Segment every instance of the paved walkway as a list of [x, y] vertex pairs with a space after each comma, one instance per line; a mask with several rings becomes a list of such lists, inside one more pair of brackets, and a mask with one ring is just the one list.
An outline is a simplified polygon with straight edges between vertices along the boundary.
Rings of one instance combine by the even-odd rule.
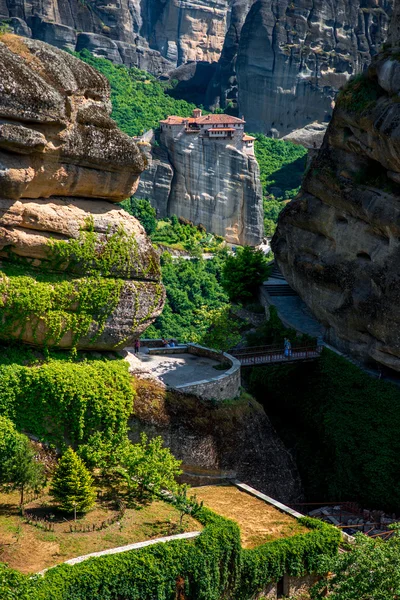
[[164, 382], [167, 386], [176, 387], [180, 385], [193, 383], [218, 376], [222, 373], [213, 367], [221, 364], [215, 360], [186, 353], [182, 353], [170, 355], [153, 355], [148, 354], [148, 348], [142, 347], [140, 353], [135, 356], [133, 348], [125, 348], [126, 353], [125, 358], [129, 363], [132, 371], [137, 372], [141, 370], [150, 374]]
[[301, 333], [309, 335], [316, 338], [323, 338], [326, 329], [317, 321], [301, 298], [297, 294], [288, 284], [278, 269], [274, 266], [271, 276], [263, 285], [261, 289], [261, 293], [265, 298], [265, 302], [270, 305], [274, 305], [283, 324], [287, 327], [292, 328]]

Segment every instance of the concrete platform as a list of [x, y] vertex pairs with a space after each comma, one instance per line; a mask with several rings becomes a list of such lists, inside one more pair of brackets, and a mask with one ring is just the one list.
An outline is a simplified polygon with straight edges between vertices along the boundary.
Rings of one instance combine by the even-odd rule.
[[146, 352], [147, 348], [142, 348], [141, 351], [137, 356], [146, 370], [169, 386], [176, 387], [180, 385], [193, 383], [199, 381], [214, 378], [222, 372], [212, 367], [219, 365], [218, 362], [209, 358], [197, 356], [186, 353], [175, 354], [166, 356], [156, 355], [151, 355]]

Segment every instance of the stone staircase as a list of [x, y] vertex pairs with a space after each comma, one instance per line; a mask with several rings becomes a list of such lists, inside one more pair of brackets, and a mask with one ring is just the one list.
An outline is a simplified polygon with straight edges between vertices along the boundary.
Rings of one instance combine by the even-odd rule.
[[264, 286], [264, 287], [268, 294], [272, 297], [283, 297], [297, 296], [297, 294], [289, 285], [280, 271], [276, 263], [274, 263], [272, 271], [267, 283]]

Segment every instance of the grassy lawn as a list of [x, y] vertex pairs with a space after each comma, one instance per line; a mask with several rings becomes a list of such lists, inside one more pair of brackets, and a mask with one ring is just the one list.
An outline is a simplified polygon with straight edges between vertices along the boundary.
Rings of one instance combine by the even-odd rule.
[[199, 501], [203, 501], [204, 505], [221, 515], [234, 520], [240, 525], [242, 545], [245, 548], [253, 548], [266, 542], [288, 537], [308, 532], [307, 528], [288, 515], [281, 512], [270, 505], [232, 486], [206, 486], [193, 490]]
[[[179, 521], [179, 513], [174, 507], [161, 501], [156, 501], [139, 509], [127, 508], [121, 520], [101, 530], [81, 533], [70, 532], [70, 516], [68, 522], [64, 519], [65, 515], [56, 512], [50, 502], [50, 498], [45, 494], [37, 501], [26, 505], [26, 511], [42, 516], [54, 514], [54, 531], [44, 531], [33, 525], [27, 524], [18, 513], [18, 493], [0, 494], [0, 561], [24, 573], [34, 573], [63, 562], [71, 558], [107, 549], [178, 533]], [[78, 524], [98, 525], [116, 515], [117, 511], [104, 504], [99, 504], [84, 517], [78, 520]], [[202, 529], [201, 525], [189, 516], [183, 518], [183, 531], [198, 531]]]

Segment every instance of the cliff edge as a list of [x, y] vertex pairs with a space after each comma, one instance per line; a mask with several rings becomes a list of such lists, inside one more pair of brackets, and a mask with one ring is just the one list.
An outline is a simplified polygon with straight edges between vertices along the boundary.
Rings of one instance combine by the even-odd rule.
[[157, 257], [140, 224], [114, 204], [129, 196], [136, 188], [140, 174], [145, 167], [145, 160], [133, 140], [119, 130], [111, 117], [110, 88], [106, 79], [95, 70], [68, 54], [44, 43], [7, 34], [0, 37], [0, 208], [0, 340], [18, 339], [29, 344], [67, 348], [113, 349], [128, 343], [143, 331], [161, 311], [164, 297]]
[[365, 75], [353, 79], [340, 93], [335, 111], [320, 152], [311, 164], [300, 194], [282, 213], [272, 247], [283, 274], [327, 329], [327, 340], [365, 362], [375, 362], [400, 371], [400, 168], [400, 6], [397, 2], [390, 28], [388, 41]]

